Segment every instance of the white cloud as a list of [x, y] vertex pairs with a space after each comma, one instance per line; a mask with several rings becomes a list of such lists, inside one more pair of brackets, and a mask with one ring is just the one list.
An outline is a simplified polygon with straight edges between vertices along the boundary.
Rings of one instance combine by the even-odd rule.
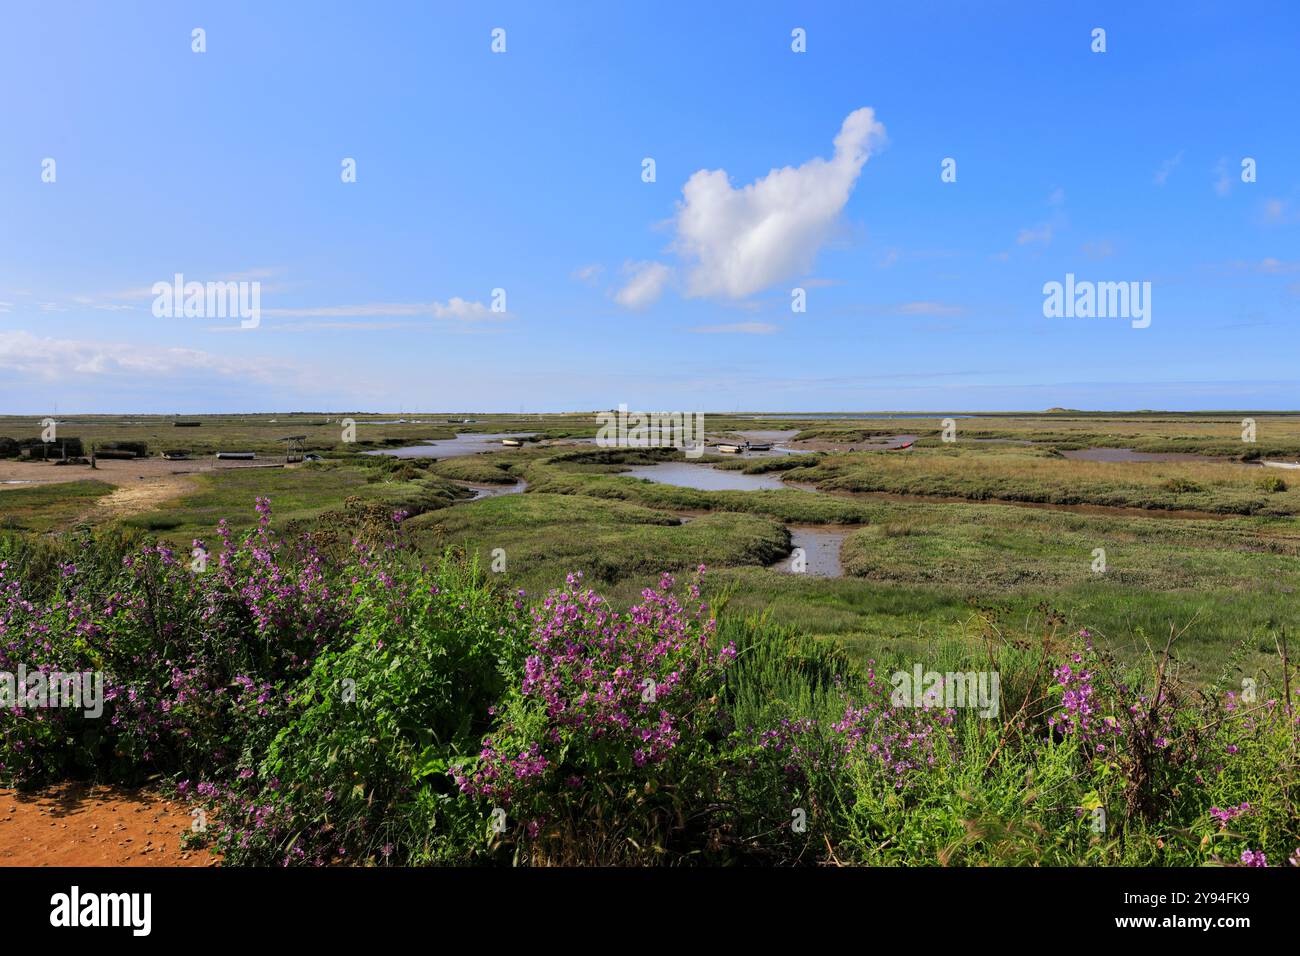
[[615, 301], [628, 308], [639, 309], [647, 307], [659, 298], [672, 274], [672, 269], [661, 263], [644, 261], [633, 263], [626, 263], [623, 269], [624, 273], [632, 275], [630, 279], [615, 295]]
[[769, 335], [778, 331], [778, 327], [774, 324], [762, 322], [741, 322], [737, 323], [712, 325], [692, 328], [691, 332], [701, 334], [736, 334]]
[[725, 170], [699, 170], [683, 186], [683, 199], [677, 203], [675, 250], [688, 264], [685, 287], [687, 296], [742, 298], [808, 271], [833, 229], [872, 150], [884, 141], [885, 131], [870, 108], [861, 108], [848, 115], [835, 139], [832, 158], [813, 158], [798, 167], [775, 168], [762, 178], [739, 189], [733, 187]]

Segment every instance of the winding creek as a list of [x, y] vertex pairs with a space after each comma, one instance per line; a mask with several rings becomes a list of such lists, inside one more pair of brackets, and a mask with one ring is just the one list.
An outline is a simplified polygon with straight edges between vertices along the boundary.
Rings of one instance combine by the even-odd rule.
[[753, 490], [778, 490], [790, 487], [776, 474], [748, 474], [738, 471], [721, 470], [710, 466], [675, 461], [652, 465], [634, 466], [618, 474], [622, 476], [640, 478], [655, 482], [706, 491]]
[[382, 449], [365, 452], [371, 455], [388, 455], [400, 458], [435, 458], [440, 459], [463, 456], [495, 451], [498, 452], [511, 450], [501, 444], [502, 440], [508, 438], [522, 439], [534, 433], [461, 433], [450, 439], [426, 440], [416, 445], [387, 449]]
[[[931, 496], [878, 493], [827, 492], [810, 484], [785, 482], [779, 473], [753, 474], [687, 461], [670, 461], [652, 465], [631, 466], [619, 475], [703, 491], [755, 491], [792, 490], [808, 493], [884, 498], [891, 500], [949, 503], [966, 499]], [[819, 578], [843, 577], [841, 552], [844, 541], [855, 528], [814, 526], [789, 526], [793, 553], [769, 567], [781, 573], [800, 573]], [[462, 433], [451, 439], [427, 440], [417, 445], [367, 452], [406, 458], [444, 458], [511, 450], [501, 445], [502, 438], [525, 438], [531, 433]], [[1093, 448], [1061, 452], [1068, 459], [1114, 463], [1187, 462], [1300, 467], [1289, 463], [1235, 461], [1188, 453], [1146, 453], [1127, 448]], [[1097, 514], [1139, 514], [1143, 517], [1191, 518], [1221, 520], [1232, 516], [1209, 513], [1087, 505], [1070, 505], [1008, 500], [972, 502]], [[782, 445], [794, 436], [795, 430], [751, 430], [730, 433], [750, 441], [773, 443], [770, 450], [744, 452], [736, 457], [748, 458], [803, 453], [806, 449], [792, 449]], [[521, 480], [505, 485], [488, 485], [461, 481], [457, 483], [476, 492], [462, 503], [525, 492], [528, 484]], [[862, 450], [886, 450], [913, 436], [899, 436], [883, 445], [863, 444]], [[802, 554], [803, 571], [794, 568], [796, 555]], [[692, 515], [678, 515], [685, 524]]]
[[527, 482], [519, 480], [512, 484], [485, 484], [457, 481], [456, 484], [474, 491], [475, 496], [458, 503], [466, 503], [491, 498], [523, 493], [527, 487]]
[[[855, 529], [797, 526], [790, 526], [792, 554], [773, 565], [772, 569], [784, 573], [802, 573], [812, 577], [842, 577], [844, 573], [841, 561], [841, 551], [845, 538]], [[793, 565], [800, 548], [802, 549], [803, 561], [803, 571], [797, 571]]]

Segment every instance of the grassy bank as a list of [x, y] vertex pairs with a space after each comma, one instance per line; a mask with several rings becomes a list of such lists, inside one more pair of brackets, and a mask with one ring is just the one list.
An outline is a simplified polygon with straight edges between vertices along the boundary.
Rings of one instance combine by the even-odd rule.
[[1184, 462], [1116, 463], [1064, 459], [1051, 450], [998, 445], [969, 446], [959, 443], [943, 447], [917, 448], [907, 452], [826, 455], [784, 473], [787, 480], [809, 482], [827, 491], [867, 492], [959, 498], [981, 501], [998, 500], [1230, 514], [1285, 516], [1300, 514], [1300, 482], [1286, 480], [1286, 474], [1241, 464]]
[[112, 486], [104, 482], [91, 479], [54, 484], [7, 488], [0, 491], [0, 529], [40, 533], [65, 529], [93, 508], [96, 501], [112, 492]]
[[198, 490], [171, 502], [163, 509], [126, 519], [127, 526], [157, 532], [170, 542], [187, 546], [194, 537], [209, 538], [218, 521], [225, 518], [236, 531], [251, 525], [255, 518], [247, 512], [247, 503], [257, 497], [273, 497], [278, 503], [276, 522], [281, 527], [306, 527], [340, 510], [349, 499], [415, 514], [446, 507], [472, 493], [415, 465], [387, 461], [356, 464], [333, 462], [310, 464], [290, 469], [232, 469], [226, 472], [193, 476]]

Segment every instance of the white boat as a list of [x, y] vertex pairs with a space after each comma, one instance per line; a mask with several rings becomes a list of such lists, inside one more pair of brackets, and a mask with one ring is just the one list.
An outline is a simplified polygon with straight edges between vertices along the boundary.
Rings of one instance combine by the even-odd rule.
[[732, 443], [720, 443], [714, 447], [718, 452], [726, 454], [738, 454], [744, 451], [744, 446]]
[[522, 442], [517, 439], [506, 438], [508, 439], [502, 439], [501, 444], [506, 447], [522, 447]]
[[1271, 461], [1266, 460], [1262, 462], [1263, 466], [1290, 469], [1300, 469], [1300, 462], [1293, 462]]

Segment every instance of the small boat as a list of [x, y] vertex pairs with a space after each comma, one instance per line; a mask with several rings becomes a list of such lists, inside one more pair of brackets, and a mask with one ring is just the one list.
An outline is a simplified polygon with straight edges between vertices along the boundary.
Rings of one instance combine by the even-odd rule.
[[733, 443], [720, 443], [714, 447], [719, 453], [732, 454], [738, 454], [744, 451], [744, 446]]
[[911, 448], [914, 444], [914, 441], [909, 441], [897, 446], [892, 450], [902, 450]]
[[522, 441], [511, 438], [502, 439], [501, 444], [506, 447], [522, 447]]
[[215, 458], [222, 460], [255, 460], [256, 456], [254, 452], [217, 452]]
[[746, 442], [747, 449], [751, 451], [766, 451], [771, 450], [773, 446], [771, 442]]
[[1288, 462], [1266, 460], [1262, 462], [1262, 466], [1290, 469], [1300, 469], [1300, 462]]

